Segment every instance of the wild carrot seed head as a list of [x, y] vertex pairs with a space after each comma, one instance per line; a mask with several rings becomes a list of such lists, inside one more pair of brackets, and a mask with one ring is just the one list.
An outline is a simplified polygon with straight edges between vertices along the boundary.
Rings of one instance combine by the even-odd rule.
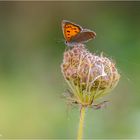
[[64, 53], [63, 63], [61, 65], [61, 69], [64, 77], [66, 81], [70, 87], [72, 95], [70, 100], [74, 101], [81, 105], [86, 106], [90, 106], [93, 102], [95, 100], [101, 97], [107, 93], [116, 86], [119, 80], [120, 76], [114, 63], [109, 58], [101, 56], [98, 56], [89, 52], [82, 44], [79, 46], [74, 46], [73, 48], [66, 51]]

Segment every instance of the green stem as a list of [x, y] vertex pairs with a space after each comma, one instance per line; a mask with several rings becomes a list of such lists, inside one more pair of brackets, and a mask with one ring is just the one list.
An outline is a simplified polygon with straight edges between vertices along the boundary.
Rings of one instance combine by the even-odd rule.
[[83, 128], [84, 122], [85, 112], [86, 108], [82, 106], [80, 112], [80, 118], [78, 131], [78, 135], [77, 140], [82, 140], [83, 134]]

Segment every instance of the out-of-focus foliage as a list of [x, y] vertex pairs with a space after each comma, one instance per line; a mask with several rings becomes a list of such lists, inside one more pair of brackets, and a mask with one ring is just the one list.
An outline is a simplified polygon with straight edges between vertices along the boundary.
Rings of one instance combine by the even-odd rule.
[[107, 56], [113, 59], [116, 63], [121, 74], [121, 78], [119, 84], [113, 92], [106, 98], [110, 100], [110, 104], [104, 109], [96, 111], [90, 110], [87, 111], [84, 131], [85, 131], [84, 138], [140, 138], [140, 85], [140, 71], [139, 73], [140, 65], [140, 2], [96, 2], [92, 1], [86, 2], [42, 2], [0, 2], [0, 138], [76, 138], [79, 116], [79, 112], [78, 108], [74, 107], [67, 108], [65, 101], [62, 97], [64, 90], [68, 87], [65, 83], [60, 69], [60, 65], [62, 62], [63, 53], [66, 48], [61, 28], [61, 20], [66, 19], [82, 25], [84, 27], [95, 31], [97, 35], [96, 39], [87, 43], [88, 49], [93, 52], [99, 54], [102, 52]]

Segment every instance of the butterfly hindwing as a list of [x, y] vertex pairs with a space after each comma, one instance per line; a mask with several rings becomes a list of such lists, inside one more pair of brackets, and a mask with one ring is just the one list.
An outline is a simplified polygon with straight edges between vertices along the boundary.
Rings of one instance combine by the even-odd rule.
[[96, 35], [96, 33], [92, 31], [88, 31], [87, 29], [87, 31], [85, 30], [79, 33], [79, 34], [72, 38], [71, 42], [82, 43], [84, 43], [90, 40], [90, 39], [94, 39]]

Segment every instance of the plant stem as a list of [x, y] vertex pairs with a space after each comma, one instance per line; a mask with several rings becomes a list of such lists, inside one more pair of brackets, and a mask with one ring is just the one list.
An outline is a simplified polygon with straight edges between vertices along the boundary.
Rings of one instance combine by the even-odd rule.
[[85, 112], [86, 108], [82, 106], [80, 110], [80, 118], [79, 122], [78, 135], [77, 140], [82, 140], [83, 134], [83, 128], [84, 122]]

